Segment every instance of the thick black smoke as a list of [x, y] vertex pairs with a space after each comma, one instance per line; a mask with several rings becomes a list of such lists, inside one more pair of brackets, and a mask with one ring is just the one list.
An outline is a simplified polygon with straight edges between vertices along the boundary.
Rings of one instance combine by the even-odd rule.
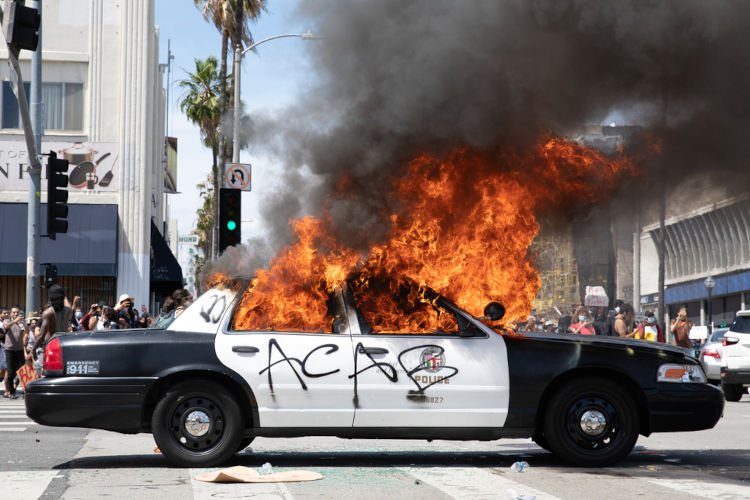
[[[262, 203], [266, 223], [274, 229], [271, 247], [287, 242], [289, 217], [307, 214], [318, 215], [326, 205], [342, 242], [362, 249], [384, 235], [388, 228], [388, 178], [404, 170], [406, 161], [422, 151], [440, 153], [462, 145], [489, 150], [511, 147], [522, 149], [545, 132], [567, 135], [586, 124], [599, 123], [611, 116], [623, 116], [661, 139], [662, 155], [647, 166], [656, 185], [697, 172], [715, 171], [717, 183], [729, 178], [734, 185], [750, 154], [750, 45], [746, 39], [750, 29], [750, 3], [741, 1], [671, 0], [355, 0], [304, 0], [299, 13], [325, 40], [307, 44], [318, 80], [313, 89], [293, 108], [270, 117], [251, 113], [253, 124], [245, 130], [254, 149], [265, 145], [277, 154], [284, 167], [285, 189]], [[345, 179], [351, 196], [344, 199], [328, 198]], [[317, 175], [314, 187], [303, 173], [309, 170]]]

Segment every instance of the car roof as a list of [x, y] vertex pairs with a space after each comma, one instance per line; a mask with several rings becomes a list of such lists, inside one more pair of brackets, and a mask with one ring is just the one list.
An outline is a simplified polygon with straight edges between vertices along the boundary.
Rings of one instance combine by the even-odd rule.
[[746, 310], [741, 310], [736, 313], [737, 316], [750, 316], [750, 309], [744, 309]]

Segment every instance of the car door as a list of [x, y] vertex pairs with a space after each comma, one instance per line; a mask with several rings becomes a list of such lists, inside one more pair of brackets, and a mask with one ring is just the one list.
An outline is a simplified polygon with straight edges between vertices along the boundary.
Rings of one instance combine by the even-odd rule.
[[[334, 333], [276, 331], [242, 331], [232, 329], [232, 318], [228, 318], [223, 328], [217, 335], [215, 345], [217, 355], [221, 362], [245, 378], [253, 391], [258, 405], [259, 423], [261, 427], [342, 427], [351, 428], [353, 420], [352, 380], [348, 378], [353, 368], [352, 342], [347, 321], [337, 321]], [[335, 297], [335, 307], [343, 311], [340, 293]]]
[[[405, 334], [367, 334], [367, 327], [352, 326], [352, 337], [355, 350], [354, 361], [355, 428], [388, 427], [502, 427], [508, 414], [509, 390], [509, 378], [506, 346], [502, 336], [478, 323], [473, 326], [476, 336]], [[366, 325], [368, 319], [360, 313], [361, 323]]]

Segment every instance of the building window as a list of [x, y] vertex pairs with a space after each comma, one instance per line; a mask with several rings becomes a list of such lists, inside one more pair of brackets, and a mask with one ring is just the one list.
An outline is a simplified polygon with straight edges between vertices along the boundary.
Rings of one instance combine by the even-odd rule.
[[[44, 131], [57, 130], [83, 130], [83, 85], [78, 83], [42, 83], [42, 90]], [[22, 128], [19, 105], [10, 82], [3, 82], [2, 93], [2, 129], [17, 129]], [[23, 83], [28, 98], [30, 95], [30, 83]]]

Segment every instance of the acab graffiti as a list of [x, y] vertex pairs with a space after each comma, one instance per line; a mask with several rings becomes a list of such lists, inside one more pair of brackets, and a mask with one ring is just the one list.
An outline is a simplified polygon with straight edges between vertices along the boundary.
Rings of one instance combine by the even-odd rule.
[[[424, 392], [434, 385], [448, 383], [450, 378], [455, 376], [460, 371], [455, 367], [446, 365], [443, 347], [433, 344], [425, 344], [412, 347], [399, 352], [397, 359], [402, 371], [416, 388], [408, 391], [407, 398], [419, 401], [424, 398]], [[308, 362], [318, 356], [328, 356], [339, 350], [336, 344], [322, 344], [307, 352], [303, 359], [287, 355], [279, 343], [275, 338], [270, 338], [268, 345], [268, 359], [266, 367], [260, 371], [259, 375], [267, 374], [269, 387], [272, 395], [274, 394], [273, 383], [273, 370], [280, 366], [291, 369], [303, 390], [309, 390], [304, 378], [321, 378], [340, 372], [339, 368], [324, 372], [310, 372]], [[356, 406], [358, 402], [358, 379], [361, 374], [373, 370], [391, 382], [398, 382], [398, 369], [389, 362], [376, 360], [373, 356], [388, 353], [386, 349], [365, 347], [360, 341], [354, 350], [354, 371], [347, 378], [353, 380], [353, 400]], [[414, 351], [423, 351], [416, 366], [408, 367], [405, 358]], [[434, 375], [439, 370], [442, 375]]]

